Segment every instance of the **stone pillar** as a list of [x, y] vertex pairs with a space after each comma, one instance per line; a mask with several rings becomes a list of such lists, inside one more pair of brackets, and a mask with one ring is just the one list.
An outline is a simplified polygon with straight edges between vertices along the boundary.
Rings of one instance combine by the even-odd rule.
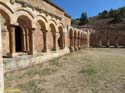
[[26, 50], [28, 53], [30, 49], [29, 48], [29, 31], [26, 29], [25, 33], [26, 31], [25, 36], [26, 34], [25, 38], [26, 36]]
[[74, 41], [74, 37], [72, 35], [70, 38], [70, 51], [73, 52], [74, 50], [74, 43], [75, 45]]
[[66, 44], [65, 39], [65, 33], [63, 31], [62, 40], [62, 49], [65, 49], [65, 42]]
[[26, 49], [27, 45], [26, 38], [26, 33], [24, 29], [22, 29], [23, 31], [22, 30], [22, 35], [21, 35], [23, 40], [21, 41], [24, 41], [20, 43], [22, 43], [22, 47], [23, 51], [24, 51], [28, 50]]
[[10, 53], [7, 55], [10, 57], [15, 57], [16, 48], [15, 41], [15, 32], [16, 26], [14, 25], [10, 25], [7, 27], [9, 32], [9, 37], [10, 49]]
[[117, 49], [119, 45], [118, 43], [118, 39], [116, 39], [115, 46]]
[[74, 35], [74, 50], [76, 50], [76, 37]]
[[0, 22], [0, 93], [4, 93], [4, 77], [3, 72], [4, 74], [3, 70], [3, 66], [2, 53], [2, 42], [1, 38], [2, 40], [1, 35], [1, 20]]
[[88, 29], [87, 31], [87, 48], [91, 47], [90, 46], [90, 33]]
[[58, 50], [59, 49], [58, 40], [60, 36], [59, 32], [56, 32], [56, 45], [55, 49]]
[[78, 43], [79, 41], [78, 48], [81, 49], [81, 38], [79, 37]]
[[108, 38], [107, 43], [107, 47], [110, 47], [110, 40]]
[[99, 40], [99, 47], [102, 47], [102, 42], [103, 41]]
[[47, 34], [48, 30], [44, 30], [46, 31], [43, 31], [43, 36], [44, 42], [44, 46], [42, 51], [44, 52], [48, 52], [48, 43]]
[[30, 46], [30, 50], [29, 54], [32, 55], [36, 54], [37, 53], [35, 47], [35, 37], [34, 32], [35, 34], [35, 28], [31, 28], [30, 31], [30, 44], [29, 42]]

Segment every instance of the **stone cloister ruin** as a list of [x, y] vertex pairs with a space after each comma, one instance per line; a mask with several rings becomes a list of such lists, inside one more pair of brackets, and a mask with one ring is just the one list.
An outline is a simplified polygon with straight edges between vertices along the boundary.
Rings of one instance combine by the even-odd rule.
[[[4, 58], [4, 62], [8, 65], [4, 67], [6, 68], [6, 70], [14, 69], [27, 66], [30, 64], [39, 63], [39, 62], [48, 60], [65, 54], [71, 52], [87, 47], [87, 31], [84, 31], [77, 28], [71, 27], [71, 17], [66, 14], [63, 9], [60, 8], [52, 3], [49, 2], [45, 0], [1, 0], [0, 3], [1, 24], [2, 26], [2, 46], [3, 46], [2, 50], [2, 54]], [[17, 63], [15, 63], [18, 58], [19, 58], [18, 65], [14, 65]], [[36, 56], [31, 56], [33, 57], [27, 55], [38, 55]]]
[[0, 38], [2, 42], [1, 41], [0, 54], [0, 63], [2, 63], [2, 58], [3, 56], [4, 70], [7, 71], [13, 70], [17, 69], [35, 64], [53, 59], [68, 53], [76, 51], [80, 49], [85, 48], [88, 46], [89, 42], [89, 30], [84, 31], [77, 28], [72, 27], [71, 24], [71, 17], [67, 14], [64, 11], [64, 10], [50, 2], [46, 0], [0, 0], [0, 9], [1, 29], [1, 33]]

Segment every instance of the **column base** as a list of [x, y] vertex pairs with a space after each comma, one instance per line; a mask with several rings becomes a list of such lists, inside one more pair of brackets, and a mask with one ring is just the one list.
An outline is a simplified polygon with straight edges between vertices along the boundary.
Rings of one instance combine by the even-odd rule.
[[79, 46], [78, 48], [80, 51], [81, 47], [81, 46]]
[[43, 49], [42, 52], [45, 52], [43, 53], [50, 51], [47, 49]]
[[37, 54], [37, 51], [35, 50], [33, 51], [31, 51], [27, 54], [32, 55]]
[[78, 51], [78, 48], [76, 47], [73, 48], [75, 49], [73, 50]]
[[73, 47], [69, 47], [70, 51], [70, 52], [74, 52], [74, 48]]
[[12, 58], [17, 56], [17, 54], [15, 53], [9, 53], [8, 52], [7, 57]]

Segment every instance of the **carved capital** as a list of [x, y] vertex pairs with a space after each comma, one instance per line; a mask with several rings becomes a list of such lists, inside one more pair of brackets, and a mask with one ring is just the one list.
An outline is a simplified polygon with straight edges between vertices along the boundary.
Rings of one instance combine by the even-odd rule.
[[10, 0], [10, 3], [13, 4], [15, 3], [15, 0]]

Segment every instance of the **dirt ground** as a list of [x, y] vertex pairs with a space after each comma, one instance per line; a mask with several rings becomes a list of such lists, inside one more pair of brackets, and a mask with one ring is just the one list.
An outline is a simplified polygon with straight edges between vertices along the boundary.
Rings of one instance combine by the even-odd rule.
[[[111, 48], [113, 49], [108, 49], [104, 48], [106, 49], [97, 49], [81, 50], [77, 52], [66, 55], [57, 59], [52, 60], [52, 61], [44, 63], [21, 70], [6, 73], [5, 76], [5, 89], [6, 93], [125, 93], [125, 49], [119, 49]], [[6, 92], [8, 91], [16, 89], [21, 91], [10, 92]]]

